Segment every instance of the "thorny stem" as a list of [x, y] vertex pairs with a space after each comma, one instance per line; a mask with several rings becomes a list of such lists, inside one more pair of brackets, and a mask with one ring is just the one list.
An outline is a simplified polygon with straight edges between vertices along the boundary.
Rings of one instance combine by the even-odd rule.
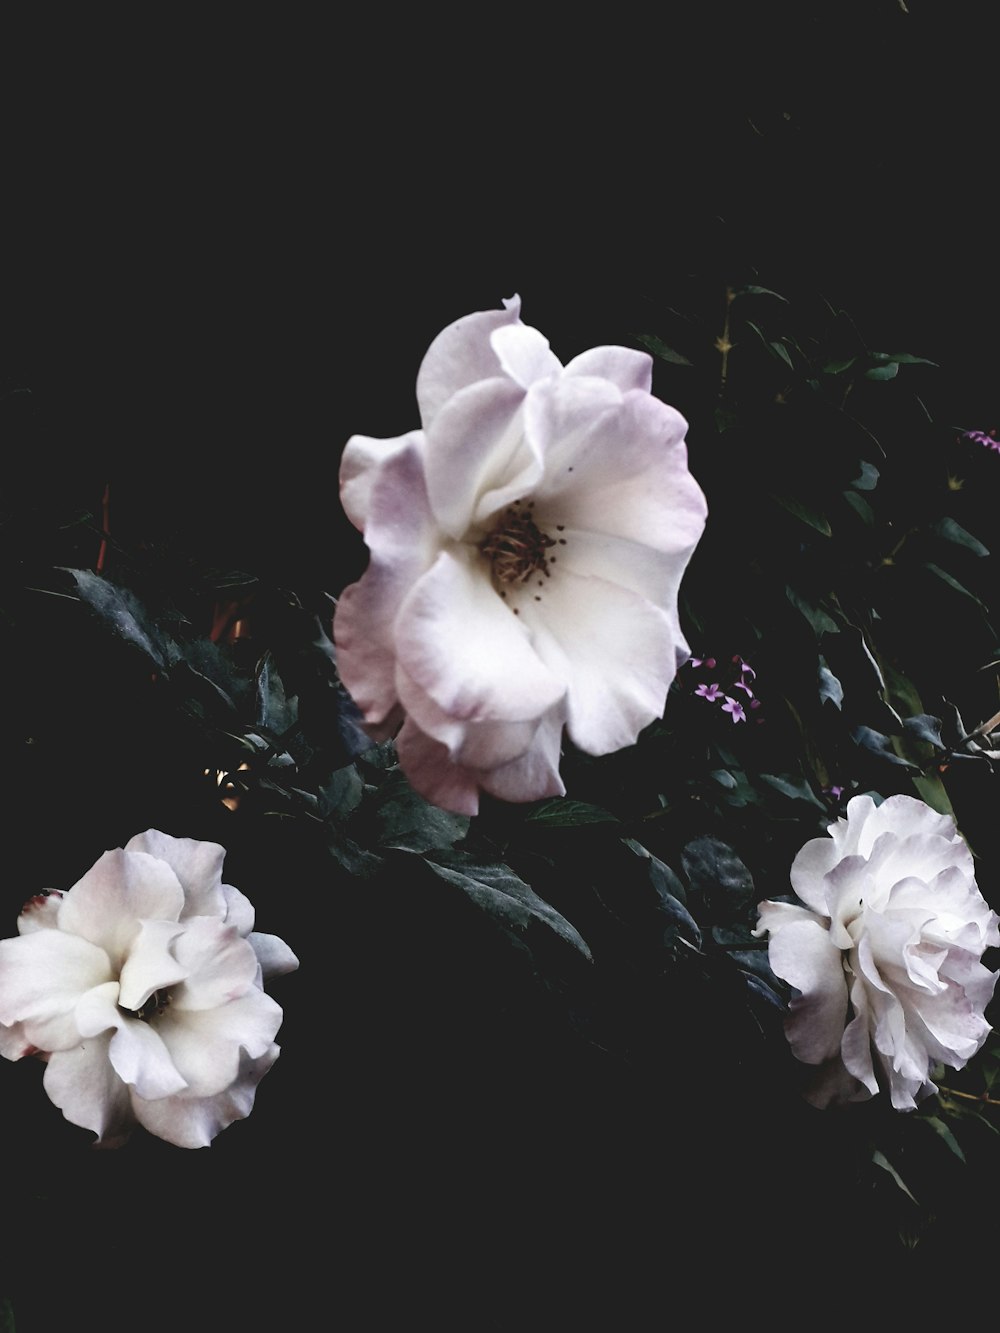
[[937, 1091], [948, 1096], [993, 1106], [1000, 1106], [1000, 1100], [989, 1097], [985, 1092], [981, 1094], [973, 1094], [940, 1085]]

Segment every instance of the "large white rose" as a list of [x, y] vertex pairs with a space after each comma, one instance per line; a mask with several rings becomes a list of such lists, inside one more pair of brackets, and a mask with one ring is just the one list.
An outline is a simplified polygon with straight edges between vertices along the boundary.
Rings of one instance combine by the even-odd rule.
[[122, 1143], [135, 1123], [181, 1147], [203, 1147], [225, 1126], [250, 1114], [257, 1084], [279, 1055], [274, 1039], [282, 1020], [282, 1010], [261, 988], [265, 978], [296, 969], [299, 960], [278, 937], [254, 932], [254, 911], [244, 894], [222, 882], [223, 847], [150, 830], [103, 856], [68, 892], [39, 895], [26, 903], [18, 920], [19, 937], [0, 941], [0, 1053], [13, 1060], [35, 1053], [47, 1060], [44, 1088], [69, 1121], [94, 1131], [103, 1147]]
[[375, 738], [398, 734], [399, 762], [417, 790], [439, 807], [475, 815], [481, 790], [513, 802], [564, 794], [558, 767], [563, 726], [581, 749], [599, 755], [627, 746], [662, 712], [668, 687], [688, 652], [676, 614], [679, 581], [706, 522], [705, 497], [687, 469], [684, 418], [651, 395], [651, 357], [621, 347], [598, 347], [562, 366], [539, 331], [522, 324], [516, 296], [500, 311], [473, 314], [447, 327], [431, 344], [418, 373], [417, 394], [423, 429], [391, 440], [352, 436], [343, 455], [340, 498], [351, 521], [363, 532], [371, 556], [367, 572], [341, 596], [334, 620], [339, 670]]
[[819, 1068], [808, 1095], [817, 1105], [867, 1098], [887, 1086], [894, 1107], [907, 1110], [936, 1089], [929, 1072], [935, 1062], [961, 1069], [982, 1045], [990, 1029], [983, 1016], [998, 977], [980, 963], [985, 948], [1000, 944], [997, 919], [978, 891], [971, 854], [951, 819], [908, 796], [897, 794], [877, 807], [869, 796], [856, 796], [826, 836], [806, 843], [793, 862], [790, 882], [805, 907], [779, 902], [762, 902], [756, 935], [768, 933], [771, 969], [799, 992], [790, 1005], [785, 1031], [797, 1059]]

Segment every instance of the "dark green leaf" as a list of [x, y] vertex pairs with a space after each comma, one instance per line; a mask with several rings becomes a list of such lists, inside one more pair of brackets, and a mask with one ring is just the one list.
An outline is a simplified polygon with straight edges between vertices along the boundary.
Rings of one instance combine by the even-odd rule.
[[666, 344], [660, 339], [654, 335], [646, 334], [641, 334], [636, 337], [649, 351], [660, 358], [673, 364], [688, 366], [692, 364], [687, 358]]
[[460, 853], [438, 852], [426, 862], [439, 877], [462, 891], [478, 906], [507, 926], [522, 932], [539, 923], [590, 960], [592, 956], [589, 948], [574, 926], [504, 864], [483, 865]]
[[920, 357], [907, 353], [891, 353], [887, 355], [891, 361], [901, 364], [924, 364], [936, 367], [939, 364], [926, 358]]
[[984, 544], [955, 521], [949, 517], [943, 517], [932, 526], [931, 531], [936, 535], [970, 550], [980, 557], [989, 555], [989, 550]]
[[871, 526], [874, 522], [874, 513], [871, 507], [863, 497], [853, 490], [846, 490], [842, 493], [846, 501], [866, 525]]
[[827, 374], [834, 375], [840, 374], [854, 364], [857, 359], [856, 355], [852, 357], [832, 360], [826, 363], [822, 368], [823, 372]]
[[964, 1163], [966, 1160], [964, 1152], [958, 1143], [953, 1133], [944, 1120], [934, 1116], [919, 1116], [917, 1122], [927, 1124], [944, 1142], [953, 1154]]
[[904, 720], [904, 727], [907, 733], [911, 735], [917, 740], [941, 749], [947, 748], [941, 736], [942, 720], [929, 714], [919, 714]]
[[731, 847], [715, 837], [703, 836], [693, 840], [684, 847], [681, 856], [683, 868], [693, 892], [700, 896], [711, 911], [744, 907], [755, 899], [755, 888], [750, 872]]
[[809, 622], [818, 637], [827, 632], [833, 633], [838, 632], [840, 627], [827, 613], [820, 608], [810, 604], [790, 587], [786, 585], [786, 595], [791, 603], [796, 607]]
[[393, 772], [379, 791], [374, 817], [379, 846], [421, 852], [450, 847], [468, 833], [469, 817], [445, 811], [427, 801], [415, 792], [400, 772]]
[[830, 700], [839, 709], [841, 708], [844, 694], [843, 687], [840, 681], [827, 666], [824, 658], [820, 657], [819, 661], [818, 678], [819, 695], [822, 700]]
[[826, 517], [804, 504], [799, 500], [791, 496], [772, 493], [770, 497], [773, 501], [800, 520], [829, 538], [831, 534], [831, 527]]
[[897, 362], [893, 361], [885, 364], [875, 366], [865, 371], [864, 376], [866, 379], [878, 381], [888, 381], [898, 376], [899, 366]]
[[872, 464], [864, 460], [860, 460], [861, 471], [859, 476], [851, 482], [854, 489], [861, 491], [874, 490], [880, 475], [879, 469]]
[[960, 583], [950, 574], [932, 562], [925, 562], [924, 567], [956, 591], [972, 601], [978, 606], [984, 610], [986, 609], [982, 601]]
[[782, 794], [791, 799], [804, 801], [817, 807], [825, 812], [826, 807], [816, 796], [807, 782], [803, 779], [799, 779], [783, 776], [761, 773], [761, 780]]
[[533, 807], [526, 816], [526, 822], [541, 823], [549, 827], [567, 827], [580, 825], [619, 822], [617, 816], [599, 806], [566, 798], [553, 798], [544, 801]]
[[917, 1205], [917, 1200], [895, 1169], [881, 1151], [875, 1150], [872, 1155], [872, 1161], [890, 1175], [901, 1190]]
[[744, 295], [766, 295], [771, 296], [787, 304], [787, 298], [772, 290], [761, 286], [753, 285], [748, 285], [735, 290], [733, 293], [734, 298]]
[[851, 733], [853, 740], [860, 746], [890, 763], [914, 770], [918, 767], [901, 757], [896, 751], [889, 737], [866, 726], [858, 726]]

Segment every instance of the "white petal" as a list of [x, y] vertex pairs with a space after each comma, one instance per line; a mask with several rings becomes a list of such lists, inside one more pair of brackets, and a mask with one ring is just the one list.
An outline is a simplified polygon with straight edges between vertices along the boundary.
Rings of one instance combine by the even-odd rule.
[[90, 871], [64, 896], [59, 909], [60, 930], [81, 936], [104, 948], [115, 970], [120, 969], [140, 919], [178, 920], [184, 907], [184, 893], [176, 874], [166, 862], [143, 853], [114, 850], [105, 853]]
[[465, 722], [454, 718], [437, 705], [433, 699], [399, 667], [396, 676], [398, 694], [407, 716], [425, 734], [446, 747], [452, 760], [469, 768], [491, 768], [519, 757], [530, 747], [539, 724], [538, 720]]
[[773, 971], [801, 993], [790, 1004], [786, 1032], [794, 1054], [805, 1063], [818, 1064], [839, 1053], [847, 1016], [848, 994], [843, 968], [842, 953], [831, 942], [827, 932], [818, 921], [803, 920], [785, 924], [772, 933], [769, 942], [769, 959]]
[[79, 1036], [73, 1015], [77, 1002], [86, 991], [108, 980], [112, 974], [107, 955], [100, 948], [86, 940], [59, 930], [43, 930], [0, 942], [0, 1022], [9, 1025], [21, 1022], [26, 1039], [41, 1050], [65, 1049], [78, 1043]]
[[376, 487], [366, 539], [371, 552], [369, 567], [360, 581], [346, 589], [338, 600], [334, 620], [338, 672], [372, 730], [390, 723], [398, 706], [395, 689], [395, 617], [408, 592], [433, 561], [439, 546], [439, 536], [430, 516], [421, 458], [415, 450], [408, 449], [395, 456], [383, 469]]
[[519, 322], [520, 303], [515, 299], [508, 308], [501, 311], [482, 312], [464, 316], [445, 328], [431, 343], [418, 372], [416, 390], [422, 423], [425, 429], [431, 425], [443, 405], [456, 393], [470, 384], [502, 374], [499, 361], [489, 339], [495, 329]]
[[178, 963], [186, 969], [186, 978], [171, 990], [172, 1010], [200, 1010], [218, 1006], [246, 993], [253, 985], [257, 969], [256, 955], [250, 944], [241, 937], [234, 926], [225, 925], [211, 918], [195, 918], [188, 922], [185, 932], [175, 940], [173, 947]]
[[407, 718], [396, 740], [396, 747], [400, 765], [414, 790], [425, 799], [445, 810], [458, 814], [473, 816], [479, 811], [479, 782], [477, 773], [462, 767], [451, 758], [447, 747], [422, 732], [412, 718]]
[[527, 388], [537, 380], [560, 372], [563, 366], [550, 348], [549, 342], [538, 330], [520, 323], [501, 326], [491, 334], [490, 342], [504, 373], [522, 387]]
[[133, 1087], [138, 1095], [145, 1099], [154, 1099], [175, 1094], [186, 1087], [186, 1082], [171, 1060], [168, 1049], [152, 1024], [125, 1016], [119, 1011], [117, 1029], [111, 1039], [108, 1054], [113, 1068], [123, 1082]]
[[426, 464], [427, 491], [431, 510], [440, 529], [455, 540], [462, 540], [474, 523], [483, 524], [510, 500], [528, 493], [541, 475], [542, 461], [526, 440], [521, 410], [526, 391], [508, 379], [490, 379], [465, 388], [445, 405], [427, 435]]
[[127, 1089], [113, 1069], [109, 1057], [110, 1037], [102, 1036], [83, 1041], [73, 1049], [54, 1053], [47, 1063], [43, 1083], [50, 1099], [71, 1123], [91, 1130], [98, 1135], [100, 1147], [118, 1146], [128, 1135], [135, 1122]]
[[342, 457], [340, 471], [340, 500], [349, 520], [362, 532], [367, 527], [374, 484], [385, 464], [397, 454], [411, 450], [419, 451], [422, 446], [423, 431], [413, 431], [396, 438], [376, 439], [356, 434], [349, 439]]
[[16, 1061], [26, 1056], [34, 1054], [38, 1051], [37, 1046], [26, 1037], [23, 1023], [16, 1023], [9, 1025], [0, 1024], [0, 1056], [12, 1061]]
[[704, 529], [707, 507], [703, 494], [688, 469], [684, 436], [688, 424], [678, 412], [645, 393], [633, 391], [623, 395], [606, 380], [564, 376], [555, 381], [539, 381], [529, 390], [524, 407], [526, 434], [544, 456], [544, 480], [535, 488], [536, 503], [548, 513], [560, 513], [566, 526], [620, 536], [688, 559]]
[[143, 852], [167, 863], [177, 876], [185, 895], [185, 902], [181, 917], [212, 915], [222, 917], [225, 909], [221, 889], [221, 878], [225, 849], [217, 843], [175, 837], [153, 829], [132, 838], [126, 845], [125, 852]]
[[137, 1011], [144, 1005], [154, 992], [176, 983], [186, 976], [186, 968], [179, 963], [172, 953], [170, 945], [184, 928], [181, 923], [158, 921], [141, 921], [138, 933], [131, 946], [120, 975], [121, 994], [120, 1003], [128, 1010]]
[[521, 602], [521, 618], [531, 631], [535, 648], [554, 676], [567, 682], [568, 731], [574, 742], [590, 754], [605, 754], [633, 743], [644, 726], [662, 715], [669, 685], [676, 671], [677, 651], [671, 619], [661, 609], [627, 589], [598, 578], [577, 576], [568, 571], [548, 581], [541, 602]]
[[156, 1017], [155, 1030], [166, 1046], [173, 1064], [186, 1082], [189, 1096], [212, 1096], [224, 1090], [237, 1078], [242, 1047], [251, 1058], [258, 1058], [268, 1050], [282, 1022], [282, 1010], [272, 998], [253, 986], [245, 995], [226, 1004], [210, 1009], [181, 1011], [173, 1005]]
[[279, 1047], [273, 1046], [258, 1059], [242, 1058], [238, 1077], [224, 1092], [209, 1098], [169, 1097], [147, 1102], [133, 1095], [131, 1100], [132, 1110], [138, 1120], [149, 1132], [182, 1148], [205, 1148], [220, 1131], [235, 1121], [249, 1115], [254, 1103], [257, 1084], [278, 1057]]
[[559, 773], [561, 742], [565, 713], [564, 705], [560, 704], [544, 715], [536, 732], [531, 746], [523, 756], [481, 774], [480, 780], [484, 790], [501, 799], [512, 802], [521, 802], [565, 795], [566, 790]]
[[245, 937], [253, 949], [265, 980], [280, 975], [290, 973], [298, 968], [299, 960], [286, 943], [275, 935], [257, 932], [252, 932]]
[[562, 680], [548, 669], [531, 646], [526, 630], [494, 593], [484, 562], [443, 552], [433, 566], [415, 585], [401, 608], [395, 625], [399, 664], [445, 713], [463, 722], [522, 721], [538, 718], [562, 697], [565, 687]]
[[647, 353], [618, 346], [599, 346], [583, 353], [572, 359], [566, 366], [564, 372], [566, 376], [583, 376], [604, 378], [610, 381], [624, 393], [630, 390], [651, 391], [653, 358]]
[[809, 841], [800, 849], [793, 862], [790, 872], [790, 881], [795, 892], [802, 902], [814, 911], [822, 915], [830, 915], [825, 877], [836, 865], [840, 859], [836, 845], [830, 837], [821, 837]]
[[255, 922], [255, 910], [245, 895], [238, 889], [232, 886], [223, 884], [222, 889], [226, 905], [224, 919], [225, 924], [235, 927], [241, 937], [247, 937], [252, 930]]
[[18, 932], [23, 935], [41, 929], [53, 929], [58, 927], [58, 913], [63, 893], [58, 891], [48, 891], [33, 896], [23, 906], [17, 920]]

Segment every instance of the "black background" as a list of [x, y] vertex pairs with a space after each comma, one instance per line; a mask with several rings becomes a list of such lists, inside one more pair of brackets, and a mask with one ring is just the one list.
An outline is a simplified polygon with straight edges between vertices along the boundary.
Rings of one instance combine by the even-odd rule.
[[[695, 13], [552, 15], [492, 11], [449, 23], [418, 16], [205, 25], [204, 19], [20, 34], [11, 44], [0, 265], [0, 387], [6, 389], [3, 506], [46, 516], [94, 506], [110, 478], [115, 529], [127, 542], [161, 544], [176, 559], [249, 569], [292, 589], [338, 591], [364, 568], [364, 547], [339, 514], [336, 470], [349, 434], [394, 435], [417, 425], [414, 374], [429, 340], [450, 320], [514, 294], [563, 360], [599, 342], [634, 344], [691, 274], [720, 288], [751, 277], [793, 299], [821, 293], [851, 312], [875, 345], [905, 348], [942, 364], [934, 411], [969, 428], [994, 425], [997, 287], [992, 191], [996, 118], [988, 33], [973, 8], [880, 0], [864, 6], [748, 4]], [[601, 1065], [552, 1046], [514, 997], [509, 1028], [482, 1029], [474, 960], [453, 960], [434, 924], [400, 913], [386, 938], [386, 906], [339, 898], [333, 913], [320, 851], [279, 831], [247, 835], [230, 848], [229, 877], [256, 901], [261, 923], [300, 952], [303, 970], [274, 989], [287, 1010], [282, 1053], [251, 1118], [196, 1155], [145, 1140], [117, 1154], [95, 1154], [42, 1095], [39, 1071], [11, 1067], [3, 1077], [8, 1278], [21, 1333], [60, 1327], [66, 1316], [150, 1322], [149, 1301], [181, 1313], [188, 1327], [505, 1328], [651, 1327], [690, 1295], [708, 1308], [765, 1301], [776, 1267], [834, 1266], [838, 1246], [866, 1252], [864, 1200], [844, 1201], [837, 1135], [769, 1096], [766, 1074], [730, 1085], [698, 1038], [713, 1031], [708, 1017], [680, 1043], [692, 1076], [667, 1091], [614, 1082]], [[65, 775], [12, 760], [6, 841], [16, 870], [3, 901], [79, 877], [103, 849], [160, 820], [172, 773], [127, 778], [135, 741], [95, 751], [93, 709], [115, 710], [116, 680], [69, 665], [63, 682], [40, 604], [36, 636], [6, 691], [10, 722], [67, 727]], [[227, 840], [229, 829], [173, 805], [174, 831]], [[968, 1252], [981, 1234], [966, 1217], [942, 1253]], [[80, 552], [48, 527], [53, 563]], [[36, 659], [49, 672], [24, 694]]]

